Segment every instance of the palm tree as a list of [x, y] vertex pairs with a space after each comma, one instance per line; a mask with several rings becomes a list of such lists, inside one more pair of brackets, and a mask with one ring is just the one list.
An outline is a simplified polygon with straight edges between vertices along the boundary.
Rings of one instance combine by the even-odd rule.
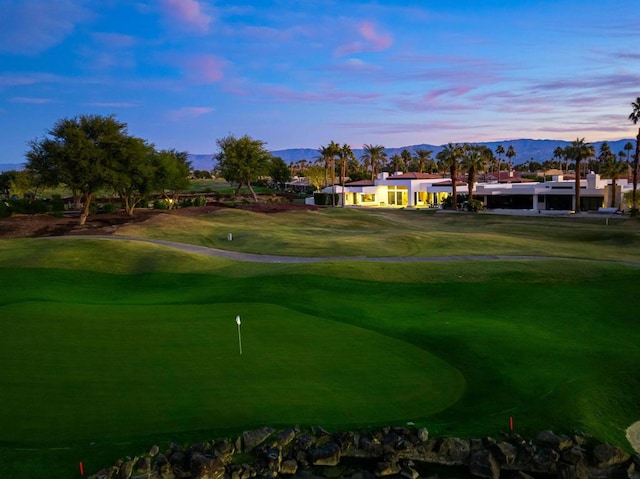
[[580, 176], [581, 162], [595, 155], [595, 150], [593, 146], [585, 142], [583, 137], [582, 139], [577, 138], [572, 144], [566, 147], [566, 153], [567, 157], [575, 162], [575, 169], [576, 173], [575, 178], [575, 212], [579, 214], [581, 210], [580, 205]]
[[452, 185], [452, 208], [457, 211], [457, 192], [456, 183], [458, 174], [460, 158], [461, 158], [463, 153], [462, 148], [459, 144], [448, 143], [437, 155], [437, 158], [440, 164], [443, 169], [448, 169], [450, 173]]
[[387, 155], [384, 151], [384, 146], [378, 145], [364, 144], [363, 148], [365, 151], [361, 158], [365, 164], [369, 165], [371, 169], [371, 179], [374, 180], [379, 170], [381, 165], [386, 158]]
[[498, 161], [497, 178], [498, 184], [500, 180], [500, 171], [502, 160], [502, 156], [505, 152], [505, 151], [504, 147], [500, 144], [496, 146], [496, 153], [498, 156]]
[[563, 160], [566, 160], [565, 149], [560, 146], [559, 146], [554, 149], [553, 156], [553, 158], [557, 159], [560, 164], [563, 174], [565, 173], [565, 169], [562, 168], [562, 164]]
[[340, 149], [339, 145], [332, 140], [329, 145], [320, 147], [319, 150], [321, 157], [325, 163], [325, 185], [328, 179], [327, 176], [327, 169], [330, 169], [331, 173], [331, 180], [332, 190], [331, 205], [335, 207], [335, 158], [338, 153]]
[[623, 147], [626, 152], [626, 156], [627, 162], [630, 162], [630, 155], [631, 149], [632, 151], [634, 147], [632, 143], [631, 142], [627, 142]]
[[601, 165], [600, 171], [603, 177], [612, 179], [611, 190], [611, 196], [610, 207], [616, 207], [616, 195], [617, 179], [622, 175], [628, 173], [629, 166], [627, 162], [623, 160], [617, 160], [614, 154], [608, 160]]
[[389, 162], [392, 169], [392, 172], [399, 172], [403, 171], [404, 167], [404, 161], [403, 157], [397, 154], [393, 154], [389, 159]]
[[516, 152], [513, 146], [514, 145], [510, 145], [506, 151], [506, 155], [509, 159], [509, 180], [511, 177], [511, 172], [513, 164], [513, 160], [512, 159], [517, 156]]
[[432, 170], [433, 164], [433, 159], [431, 158], [432, 150], [416, 149], [415, 152], [415, 156], [412, 160], [417, 172], [423, 173], [428, 164]]
[[[640, 160], [640, 127], [636, 139], [636, 146], [634, 159], [632, 167], [632, 209], [631, 213], [633, 216], [637, 215], [638, 211], [637, 186], [638, 182], [638, 168]], [[634, 125], [637, 124], [640, 119], [640, 97], [637, 97], [635, 102], [632, 102], [632, 111], [628, 118]]]
[[341, 206], [344, 207], [345, 203], [344, 186], [345, 178], [347, 175], [347, 165], [349, 160], [355, 159], [355, 156], [350, 146], [346, 143], [341, 146], [338, 151], [338, 155], [340, 162], [340, 183], [342, 187], [342, 202]]
[[467, 181], [469, 194], [468, 197], [469, 205], [473, 200], [473, 192], [475, 180], [477, 173], [484, 170], [486, 168], [488, 155], [483, 150], [482, 146], [465, 144], [463, 148], [463, 153], [461, 165], [462, 170], [467, 172]]

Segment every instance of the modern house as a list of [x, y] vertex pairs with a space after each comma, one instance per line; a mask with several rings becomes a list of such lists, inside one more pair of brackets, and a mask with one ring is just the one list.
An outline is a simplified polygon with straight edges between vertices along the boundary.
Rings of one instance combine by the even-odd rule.
[[[358, 181], [345, 184], [344, 189], [340, 186], [326, 187], [321, 192], [330, 194], [333, 190], [339, 197], [338, 203], [347, 206], [413, 208], [439, 207], [445, 199], [452, 194], [452, 180], [438, 175], [411, 172], [391, 174], [385, 173], [379, 174], [377, 179]], [[526, 181], [516, 177], [510, 177], [508, 182], [498, 182], [490, 178], [486, 181], [476, 183], [473, 190], [474, 198], [483, 202], [485, 208], [500, 210], [561, 211], [575, 211], [575, 181], [556, 174], [551, 181], [538, 182]], [[600, 178], [598, 174], [588, 173], [586, 179], [580, 179], [580, 202], [582, 211], [597, 211], [605, 208], [621, 209], [623, 194], [630, 190], [631, 186], [626, 178], [617, 180], [614, 205], [611, 199], [612, 180]], [[459, 195], [469, 194], [467, 183], [457, 179], [456, 190]]]

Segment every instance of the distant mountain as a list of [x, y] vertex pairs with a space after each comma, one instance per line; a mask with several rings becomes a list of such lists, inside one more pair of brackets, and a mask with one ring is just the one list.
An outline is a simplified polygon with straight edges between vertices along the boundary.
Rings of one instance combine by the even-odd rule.
[[[559, 146], [563, 148], [570, 144], [570, 141], [552, 140], [519, 139], [490, 142], [474, 143], [487, 146], [495, 152], [496, 147], [501, 144], [506, 150], [513, 145], [516, 155], [513, 160], [515, 165], [530, 161], [542, 162], [553, 158], [553, 152]], [[291, 149], [277, 150], [272, 151], [273, 155], [281, 158], [287, 163], [293, 163], [301, 160], [314, 161], [319, 155], [318, 149], [310, 148], [295, 148]], [[389, 157], [395, 154], [400, 154], [402, 150], [407, 149], [413, 153], [418, 149], [432, 150], [433, 159], [446, 145], [419, 144], [394, 148], [386, 148], [385, 151]], [[210, 170], [213, 166], [212, 154], [208, 155], [189, 155], [195, 169]], [[624, 150], [624, 145], [629, 142], [635, 146], [635, 139], [623, 139], [607, 142], [614, 154]], [[364, 149], [354, 149], [353, 151], [357, 158], [364, 154]], [[598, 152], [603, 142], [599, 141], [591, 143]], [[634, 151], [630, 151], [632, 156]]]
[[15, 170], [19, 170], [23, 169], [24, 165], [25, 164], [17, 163], [0, 163], [0, 173], [6, 171]]

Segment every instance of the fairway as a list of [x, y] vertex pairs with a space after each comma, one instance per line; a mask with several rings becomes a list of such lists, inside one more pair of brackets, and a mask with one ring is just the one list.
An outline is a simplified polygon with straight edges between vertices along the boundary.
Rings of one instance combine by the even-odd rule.
[[[28, 477], [47, 471], [70, 476], [80, 458], [94, 471], [121, 456], [142, 451], [154, 442], [190, 442], [262, 426], [321, 425], [333, 430], [412, 422], [427, 427], [433, 435], [485, 436], [506, 433], [510, 416], [515, 419], [516, 431], [526, 436], [547, 428], [566, 433], [579, 430], [629, 450], [624, 430], [640, 418], [640, 373], [640, 335], [635, 298], [640, 274], [639, 267], [604, 262], [560, 259], [546, 261], [406, 262], [328, 261], [309, 264], [255, 264], [193, 254], [151, 244], [124, 241], [76, 240], [13, 240], [0, 242], [0, 385], [0, 458], [8, 465], [8, 477]], [[242, 356], [235, 317], [242, 315]]]

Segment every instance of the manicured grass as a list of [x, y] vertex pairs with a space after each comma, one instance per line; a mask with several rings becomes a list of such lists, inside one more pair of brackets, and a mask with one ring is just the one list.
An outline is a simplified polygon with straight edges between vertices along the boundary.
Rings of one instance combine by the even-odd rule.
[[[605, 218], [557, 217], [511, 217], [496, 215], [437, 214], [421, 211], [404, 211], [329, 208], [316, 211], [307, 211], [284, 214], [267, 214], [235, 210], [223, 210], [196, 217], [158, 217], [148, 223], [132, 225], [121, 229], [119, 234], [156, 238], [252, 253], [309, 256], [366, 256], [373, 257], [396, 256], [442, 256], [446, 255], [521, 254], [544, 256], [640, 260], [640, 221], [633, 219], [610, 219], [608, 225]], [[233, 241], [227, 241], [227, 233], [233, 233]]]
[[[262, 425], [321, 424], [331, 429], [411, 422], [426, 426], [433, 434], [496, 435], [507, 430], [509, 417], [514, 417], [517, 432], [527, 435], [548, 428], [567, 433], [577, 428], [628, 449], [623, 429], [640, 418], [640, 372], [640, 331], [636, 326], [639, 267], [580, 260], [430, 263], [329, 262], [310, 264], [253, 264], [199, 256], [147, 244], [98, 240], [12, 240], [0, 242], [0, 404], [0, 457], [8, 477], [73, 477], [80, 459], [92, 472], [121, 456], [142, 452], [153, 443], [195, 441]], [[405, 222], [405, 213], [360, 218], [355, 227], [385, 237], [390, 221]], [[582, 240], [568, 227], [551, 225], [542, 228], [546, 241], [576, 245]], [[599, 242], [601, 257], [614, 256], [622, 241]], [[243, 356], [239, 356], [235, 315], [242, 314]], [[507, 221], [471, 220], [491, 222], [499, 237], [508, 236]], [[599, 226], [584, 222], [582, 234]], [[633, 231], [633, 224], [613, 225]], [[401, 255], [404, 242], [395, 242]]]

